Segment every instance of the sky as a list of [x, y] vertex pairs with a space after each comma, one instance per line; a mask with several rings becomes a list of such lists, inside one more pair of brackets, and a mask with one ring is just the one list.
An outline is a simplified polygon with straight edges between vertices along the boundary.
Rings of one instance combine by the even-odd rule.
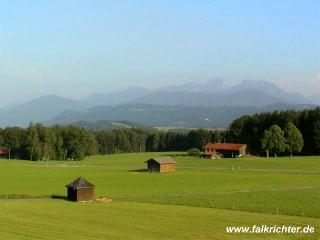
[[43, 95], [52, 94], [78, 99], [96, 92], [109, 92], [132, 86], [142, 86], [153, 88], [181, 84], [192, 81], [201, 82], [214, 78], [223, 78], [226, 85], [233, 85], [244, 79], [265, 80], [272, 82], [289, 91], [299, 92], [306, 95], [320, 93], [320, 1], [316, 0], [241, 0], [176, 1], [170, 0], [129, 1], [85, 0], [37, 0], [0, 0], [0, 107], [20, 102]]

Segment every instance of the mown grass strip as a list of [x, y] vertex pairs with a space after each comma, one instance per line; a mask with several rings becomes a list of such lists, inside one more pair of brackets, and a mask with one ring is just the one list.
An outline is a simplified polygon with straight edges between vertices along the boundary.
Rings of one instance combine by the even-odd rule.
[[[305, 216], [317, 218], [320, 218], [320, 209], [318, 205], [320, 193], [320, 188], [303, 188], [301, 189], [286, 189], [282, 191], [278, 189], [275, 191], [237, 191], [229, 192], [207, 193], [202, 193], [198, 194], [194, 193], [186, 194], [166, 194], [126, 196], [113, 196], [115, 200], [125, 201], [148, 202], [172, 205], [180, 205], [200, 207], [224, 209], [236, 210], [286, 215], [299, 216]], [[308, 199], [308, 204], [305, 204], [306, 199]], [[283, 203], [285, 199], [286, 204]]]

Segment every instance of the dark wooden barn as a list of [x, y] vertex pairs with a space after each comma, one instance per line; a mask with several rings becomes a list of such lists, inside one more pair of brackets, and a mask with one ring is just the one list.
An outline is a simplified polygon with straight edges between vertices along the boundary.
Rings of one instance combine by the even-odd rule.
[[94, 187], [96, 186], [90, 183], [85, 179], [82, 177], [80, 177], [78, 178], [72, 182], [66, 185], [67, 189], [67, 196], [68, 200], [73, 201], [90, 201], [94, 199]]
[[146, 161], [148, 170], [150, 172], [174, 172], [176, 169], [176, 162], [173, 158], [169, 157], [163, 157], [159, 158], [153, 158]]
[[203, 147], [205, 152], [203, 155], [208, 155], [212, 154], [213, 155], [217, 155], [217, 154], [223, 157], [240, 157], [246, 154], [247, 145], [245, 144], [224, 143], [223, 143], [208, 143]]

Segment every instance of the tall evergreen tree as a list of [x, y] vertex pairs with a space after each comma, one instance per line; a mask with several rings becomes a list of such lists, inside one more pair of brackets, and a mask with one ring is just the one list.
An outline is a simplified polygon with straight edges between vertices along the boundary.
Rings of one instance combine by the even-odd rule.
[[320, 120], [316, 121], [315, 121], [313, 125], [313, 139], [315, 152], [316, 154], [320, 154]]

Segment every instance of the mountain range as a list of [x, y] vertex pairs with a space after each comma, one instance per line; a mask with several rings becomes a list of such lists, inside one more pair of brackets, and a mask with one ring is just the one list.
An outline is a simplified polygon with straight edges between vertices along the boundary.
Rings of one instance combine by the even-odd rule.
[[13, 107], [0, 110], [0, 126], [20, 126], [25, 127], [30, 122], [40, 122], [51, 124], [61, 123], [65, 124], [82, 121], [94, 122], [103, 120], [114, 121], [128, 121], [151, 126], [160, 126], [211, 127], [225, 127], [235, 118], [241, 115], [264, 111], [268, 109], [273, 110], [309, 107], [320, 104], [320, 99], [319, 95], [308, 98], [298, 93], [293, 93], [285, 91], [273, 83], [262, 81], [245, 80], [235, 86], [225, 87], [222, 79], [213, 79], [203, 83], [191, 82], [186, 84], [166, 87], [154, 90], [141, 87], [131, 87], [122, 91], [107, 93], [96, 93], [79, 100], [74, 100], [53, 95], [43, 96]]

